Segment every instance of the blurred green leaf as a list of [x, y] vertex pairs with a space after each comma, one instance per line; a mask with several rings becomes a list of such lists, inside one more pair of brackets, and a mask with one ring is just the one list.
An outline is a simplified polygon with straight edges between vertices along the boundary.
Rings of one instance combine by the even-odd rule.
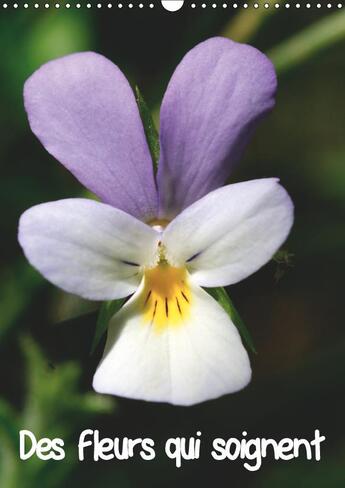
[[40, 435], [52, 430], [56, 433], [68, 437], [82, 421], [82, 417], [96, 413], [107, 413], [111, 412], [114, 404], [111, 398], [97, 395], [93, 393], [78, 394], [78, 383], [81, 372], [80, 367], [77, 363], [67, 362], [52, 367], [43, 355], [38, 347], [32, 339], [26, 337], [21, 341], [26, 359], [27, 383], [26, 401], [22, 414], [23, 425]]
[[25, 260], [20, 260], [13, 266], [3, 272], [1, 277], [0, 298], [0, 307], [1, 311], [0, 318], [0, 341], [15, 323], [20, 315], [30, 303], [34, 295], [43, 282], [42, 278]]
[[15, 447], [17, 444], [18, 424], [16, 416], [12, 408], [4, 399], [0, 398], [0, 427], [1, 437], [2, 441], [5, 438]]
[[153, 162], [154, 171], [156, 172], [158, 168], [159, 156], [160, 153], [159, 138], [151, 113], [137, 85], [135, 88], [136, 98], [139, 110], [143, 124], [148, 144], [152, 158]]
[[268, 55], [274, 64], [278, 74], [284, 73], [306, 61], [321, 51], [341, 41], [345, 41], [345, 11], [343, 10], [329, 15], [316, 22], [302, 31], [269, 51]]
[[92, 31], [88, 27], [87, 16], [80, 11], [76, 12], [63, 11], [57, 12], [52, 10], [45, 13], [35, 25], [31, 31], [26, 48], [30, 54], [30, 60], [32, 64], [38, 66], [54, 58], [60, 57], [74, 52], [87, 49], [91, 42], [90, 36]]
[[247, 42], [253, 39], [258, 31], [261, 29], [267, 19], [275, 13], [277, 9], [263, 7], [267, 0], [263, 0], [256, 2], [260, 5], [257, 9], [253, 8], [241, 9], [229, 22], [225, 27], [221, 35], [238, 42]]
[[332, 147], [322, 151], [317, 149], [313, 159], [315, 163], [312, 170], [308, 176], [308, 180], [313, 187], [315, 192], [321, 197], [328, 201], [330, 200], [334, 201], [344, 209], [345, 203], [345, 148]]
[[92, 355], [96, 348], [104, 333], [106, 332], [109, 322], [113, 315], [119, 311], [126, 300], [125, 298], [116, 300], [103, 302], [100, 308], [98, 317], [96, 327], [95, 333], [91, 348], [91, 353]]
[[68, 293], [58, 288], [53, 287], [52, 294], [49, 317], [53, 323], [58, 324], [65, 323], [63, 324], [69, 323], [73, 324], [76, 319], [77, 323], [85, 317], [88, 321], [93, 315], [94, 319], [94, 323], [96, 323], [99, 307], [99, 303], [97, 302], [84, 299], [76, 295]]
[[332, 456], [327, 455], [327, 462], [314, 463], [312, 470], [308, 461], [296, 460], [290, 464], [276, 464], [269, 468], [260, 476], [260, 480], [257, 484], [255, 483], [254, 488], [275, 488], [279, 485], [279, 488], [289, 488], [293, 487], [314, 488], [320, 487], [335, 488], [341, 488], [345, 486], [344, 449], [343, 444], [338, 450], [334, 452]]
[[242, 320], [239, 314], [235, 308], [226, 290], [222, 287], [218, 287], [216, 288], [207, 288], [206, 291], [219, 303], [229, 316], [232, 321], [239, 331], [241, 336], [243, 340], [247, 346], [253, 353], [257, 353], [256, 349], [249, 331]]
[[12, 123], [16, 124], [26, 122], [24, 117], [18, 117], [18, 109], [22, 110], [23, 101], [21, 96], [25, 79], [44, 63], [56, 58], [75, 52], [88, 50], [92, 45], [92, 31], [89, 27], [89, 17], [86, 12], [69, 10], [61, 8], [58, 12], [54, 9], [37, 11], [29, 10], [15, 13], [15, 17], [10, 23], [7, 17], [0, 20], [0, 45], [5, 46], [10, 46], [10, 49], [4, 49], [2, 61], [2, 79], [6, 96], [2, 102], [12, 109], [6, 113], [6, 118], [12, 117], [13, 106], [17, 108]]
[[[6, 488], [30, 488], [34, 487], [47, 488], [65, 486], [66, 478], [78, 463], [74, 443], [74, 437], [82, 427], [96, 415], [113, 413], [115, 403], [112, 398], [91, 393], [79, 393], [78, 383], [81, 375], [81, 368], [78, 364], [70, 362], [51, 367], [39, 348], [31, 338], [26, 337], [20, 342], [26, 359], [26, 392], [24, 406], [21, 412], [17, 414], [4, 402], [0, 400], [0, 431], [1, 435], [0, 452], [0, 486]], [[64, 447], [68, 462], [57, 463], [53, 461], [43, 461], [34, 456], [25, 462], [18, 462], [18, 436], [21, 429], [30, 430], [37, 438], [46, 437], [52, 438], [59, 437], [63, 439], [65, 443]]]
[[4, 400], [0, 398], [0, 480], [0, 486], [7, 488], [16, 488], [17, 475], [18, 469], [18, 456], [17, 452], [19, 427], [17, 415], [13, 408]]

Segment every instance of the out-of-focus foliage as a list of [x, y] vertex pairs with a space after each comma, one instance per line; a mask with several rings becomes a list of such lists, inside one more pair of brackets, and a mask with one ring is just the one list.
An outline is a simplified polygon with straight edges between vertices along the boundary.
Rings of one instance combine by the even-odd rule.
[[109, 322], [112, 317], [120, 310], [126, 299], [118, 299], [115, 300], [103, 302], [100, 308], [97, 320], [94, 337], [92, 345], [91, 351], [94, 352], [102, 337], [105, 333], [108, 327]]
[[258, 31], [262, 29], [265, 23], [273, 14], [277, 13], [277, 9], [269, 8], [265, 8], [266, 0], [260, 0], [259, 2], [255, 2], [260, 6], [257, 8], [251, 8], [243, 9], [233, 18], [230, 21], [225, 27], [221, 33], [222, 36], [227, 37], [235, 41], [244, 43], [249, 42], [253, 39]]
[[[80, 378], [80, 366], [76, 363], [70, 362], [54, 367], [48, 363], [37, 345], [29, 337], [20, 340], [25, 357], [25, 364], [24, 368], [26, 379], [24, 406], [19, 413], [4, 400], [0, 400], [0, 486], [8, 488], [27, 487], [61, 487], [65, 478], [78, 464], [76, 439], [82, 426], [87, 424], [97, 415], [114, 413], [114, 401], [109, 397], [103, 397], [94, 393], [79, 393], [78, 382]], [[65, 444], [64, 448], [68, 462], [46, 461], [41, 460], [34, 456], [24, 462], [19, 462], [19, 433], [20, 429], [32, 431], [38, 440], [44, 437], [52, 439], [59, 437], [63, 439]]]
[[[43, 63], [57, 57], [77, 51], [87, 49], [91, 46], [92, 30], [84, 13], [76, 11], [62, 11], [57, 14], [53, 10], [46, 12], [21, 9], [10, 14], [0, 16], [0, 45], [3, 46], [0, 74], [2, 81], [2, 88], [0, 122], [1, 137], [0, 150], [0, 164], [6, 174], [12, 158], [11, 152], [24, 131], [23, 125], [24, 121], [22, 91], [25, 79]], [[0, 338], [13, 325], [25, 307], [29, 304], [34, 292], [42, 281], [38, 274], [33, 271], [24, 260], [20, 259], [10, 265], [2, 266], [0, 276], [0, 304], [1, 308], [0, 321]], [[11, 245], [15, 242], [15, 231], [17, 224], [18, 212], [28, 200], [33, 203], [40, 200], [40, 192], [44, 192], [44, 185], [39, 185], [31, 176], [27, 177], [15, 171], [0, 182], [0, 201], [3, 209], [10, 206], [11, 210], [8, 215], [8, 222], [4, 223], [3, 232], [9, 231]], [[19, 155], [25, 165], [31, 164], [30, 158], [25, 151]]]
[[0, 317], [0, 340], [12, 326], [15, 326], [17, 319], [29, 304], [32, 299], [34, 294], [42, 282], [42, 278], [26, 263], [21, 260], [11, 267], [5, 268], [1, 274], [1, 283], [0, 308], [1, 312]]
[[345, 36], [345, 11], [340, 11], [327, 16], [296, 35], [285, 41], [282, 44], [275, 47], [269, 52], [269, 55], [275, 65], [276, 69], [279, 74], [292, 69], [316, 55], [325, 49], [340, 41], [344, 40]]
[[16, 105], [17, 109], [21, 108], [22, 100], [18, 95], [22, 91], [22, 87], [25, 80], [32, 72], [45, 62], [58, 57], [77, 51], [86, 50], [92, 45], [92, 31], [89, 27], [88, 19], [83, 11], [71, 10], [72, 11], [62, 10], [58, 14], [55, 10], [45, 11], [21, 10], [0, 17], [0, 45], [5, 46], [10, 46], [10, 49], [6, 49], [3, 53], [1, 70], [2, 74], [2, 89], [6, 89], [7, 96], [11, 97], [10, 101]]
[[306, 462], [296, 462], [295, 466], [284, 465], [274, 468], [267, 477], [262, 480], [257, 486], [257, 488], [274, 488], [278, 487], [283, 488], [299, 487], [308, 488], [320, 487], [335, 488], [339, 488], [345, 486], [344, 451], [343, 446], [339, 451], [334, 453], [331, 459], [327, 459], [327, 464], [324, 462], [311, 467], [310, 463]]

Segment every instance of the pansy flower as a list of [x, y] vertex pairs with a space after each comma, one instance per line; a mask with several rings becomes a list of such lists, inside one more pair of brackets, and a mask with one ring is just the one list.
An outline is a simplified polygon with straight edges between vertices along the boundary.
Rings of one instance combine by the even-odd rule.
[[103, 56], [92, 52], [77, 53], [49, 62], [36, 71], [26, 82], [24, 92], [25, 105], [31, 128], [48, 152], [74, 174], [79, 181], [98, 196], [101, 201], [75, 198], [40, 204], [26, 211], [20, 219], [19, 240], [30, 263], [56, 286], [90, 300], [111, 300], [131, 296], [122, 308], [110, 321], [104, 354], [93, 379], [93, 387], [97, 392], [182, 405], [190, 405], [240, 390], [250, 382], [251, 371], [249, 359], [237, 329], [221, 306], [202, 288], [232, 285], [247, 277], [268, 262], [287, 237], [293, 220], [293, 206], [289, 197], [276, 178], [265, 178], [223, 186], [258, 122], [274, 105], [276, 78], [272, 63], [257, 49], [222, 38], [212, 38], [198, 45], [187, 53], [174, 72], [163, 99], [160, 114], [160, 160], [156, 175], [133, 91], [119, 68]]

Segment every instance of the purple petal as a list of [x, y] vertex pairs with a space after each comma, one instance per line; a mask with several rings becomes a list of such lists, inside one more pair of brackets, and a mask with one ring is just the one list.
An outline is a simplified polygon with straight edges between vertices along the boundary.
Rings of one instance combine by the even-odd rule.
[[276, 77], [273, 65], [266, 56], [251, 46], [240, 44], [224, 38], [212, 38], [198, 45], [185, 56], [174, 73], [166, 91], [161, 108], [161, 158], [158, 173], [158, 181], [161, 216], [172, 217], [201, 197], [225, 183], [235, 162], [239, 159], [257, 123], [274, 105], [274, 97], [276, 89]]
[[50, 62], [42, 66], [27, 80], [24, 90], [24, 98], [31, 128], [47, 150], [67, 168], [88, 188], [100, 197], [103, 201], [144, 220], [157, 216], [157, 195], [154, 179], [151, 159], [139, 113], [133, 93], [125, 77], [117, 67], [103, 56], [90, 52], [73, 54]]

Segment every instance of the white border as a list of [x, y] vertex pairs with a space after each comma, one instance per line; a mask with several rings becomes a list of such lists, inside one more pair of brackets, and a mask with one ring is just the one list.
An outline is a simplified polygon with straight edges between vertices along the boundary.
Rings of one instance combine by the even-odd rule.
[[[152, 3], [144, 3], [139, 1], [133, 2], [129, 1], [115, 2], [103, 2], [93, 3], [85, 2], [81, 3], [77, 2], [65, 3], [40, 1], [42, 2], [18, 3], [4, 3], [0, 4], [1, 9], [37, 9], [41, 8], [46, 9], [110, 9], [114, 8], [119, 9], [132, 9], [136, 8], [143, 9], [163, 8], [160, 2]], [[216, 8], [229, 9], [268, 8], [303, 9], [319, 9], [323, 8], [332, 9], [339, 9], [344, 8], [345, 4], [339, 2], [317, 3], [305, 2], [293, 4], [286, 2], [267, 2], [263, 3], [253, 2], [241, 2], [237, 3], [220, 1], [212, 3], [199, 1], [183, 5], [182, 10], [188, 8], [197, 9]]]

